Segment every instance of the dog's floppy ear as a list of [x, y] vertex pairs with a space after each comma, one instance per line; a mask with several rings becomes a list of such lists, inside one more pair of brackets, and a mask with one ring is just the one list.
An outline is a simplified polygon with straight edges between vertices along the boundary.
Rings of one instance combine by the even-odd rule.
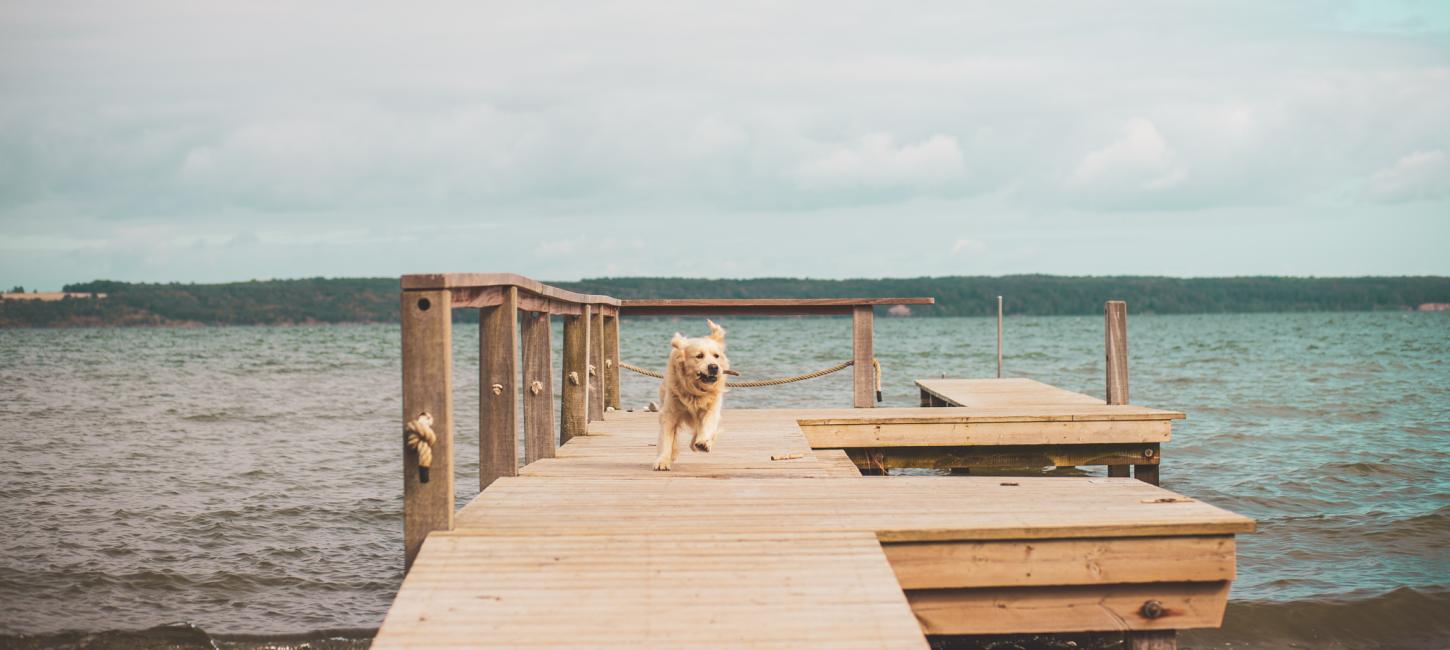
[[671, 340], [671, 346], [676, 349], [683, 351], [687, 346], [689, 340], [680, 333], [676, 332]]
[[709, 338], [718, 342], [723, 342], [727, 331], [712, 321], [707, 319], [707, 324], [710, 330]]

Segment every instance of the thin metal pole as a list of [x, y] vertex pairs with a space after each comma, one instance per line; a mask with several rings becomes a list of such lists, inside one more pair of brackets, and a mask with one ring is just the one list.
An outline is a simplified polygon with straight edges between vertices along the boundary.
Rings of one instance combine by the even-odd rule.
[[997, 378], [1002, 378], [1003, 365], [1002, 361], [1003, 357], [1003, 297], [998, 295], [997, 300]]

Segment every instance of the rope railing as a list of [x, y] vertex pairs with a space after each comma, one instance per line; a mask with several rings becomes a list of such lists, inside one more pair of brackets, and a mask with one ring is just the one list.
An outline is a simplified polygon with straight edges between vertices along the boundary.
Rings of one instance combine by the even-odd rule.
[[[834, 366], [811, 372], [789, 377], [760, 380], [732, 382], [728, 383], [729, 387], [747, 388], [775, 386], [813, 379], [834, 373], [854, 365], [854, 360], [848, 360]], [[621, 362], [618, 367], [652, 378], [662, 379], [664, 374], [627, 363]], [[880, 389], [880, 365], [874, 358], [872, 361], [875, 372], [878, 393]]]

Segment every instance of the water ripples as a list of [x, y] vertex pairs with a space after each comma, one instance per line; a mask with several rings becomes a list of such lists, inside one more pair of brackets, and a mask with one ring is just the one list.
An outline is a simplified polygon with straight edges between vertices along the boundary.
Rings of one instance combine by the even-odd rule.
[[[379, 623], [401, 577], [401, 505], [398, 452], [398, 328], [386, 326], [0, 331], [0, 522], [8, 539], [0, 563], [0, 634], [136, 629], [152, 634], [108, 632], [95, 637], [241, 648], [256, 639], [226, 634], [297, 634], [315, 647], [352, 647]], [[1289, 315], [1137, 316], [1130, 318], [1133, 401], [1188, 412], [1164, 450], [1164, 485], [1260, 520], [1261, 531], [1239, 539], [1239, 575], [1228, 622], [1285, 631], [1274, 618], [1292, 610], [1329, 625], [1351, 607], [1445, 612], [1450, 581], [1450, 373], [1445, 373], [1450, 318], [1443, 314], [1293, 314]], [[995, 319], [882, 319], [877, 322], [877, 355], [884, 365], [887, 405], [916, 405], [914, 378], [995, 374]], [[1007, 318], [1006, 373], [1102, 396], [1101, 318]], [[851, 357], [849, 319], [729, 320], [732, 362], [750, 378], [792, 375]], [[477, 327], [455, 326], [456, 454], [460, 505], [471, 498], [477, 475]], [[839, 374], [778, 389], [732, 391], [733, 407], [848, 406], [851, 377]], [[670, 333], [702, 330], [702, 321], [628, 321], [621, 333], [624, 360], [659, 367]], [[656, 382], [625, 373], [623, 405], [637, 409], [655, 398]], [[45, 637], [63, 645], [87, 635]], [[200, 625], [153, 627], [175, 620]]]

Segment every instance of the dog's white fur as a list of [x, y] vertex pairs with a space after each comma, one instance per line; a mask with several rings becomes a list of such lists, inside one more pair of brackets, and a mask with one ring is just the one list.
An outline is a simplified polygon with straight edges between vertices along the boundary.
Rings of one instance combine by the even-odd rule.
[[[677, 437], [684, 429], [693, 432], [691, 449], [709, 453], [719, 435], [724, 395], [726, 391], [726, 373], [731, 367], [725, 353], [725, 330], [707, 319], [710, 333], [707, 337], [689, 338], [677, 333], [672, 337], [670, 355], [660, 390], [660, 432], [658, 442], [659, 453], [654, 465], [655, 470], [669, 471], [679, 452]], [[717, 378], [712, 382], [706, 379], [712, 375]], [[715, 372], [709, 372], [713, 364]]]

